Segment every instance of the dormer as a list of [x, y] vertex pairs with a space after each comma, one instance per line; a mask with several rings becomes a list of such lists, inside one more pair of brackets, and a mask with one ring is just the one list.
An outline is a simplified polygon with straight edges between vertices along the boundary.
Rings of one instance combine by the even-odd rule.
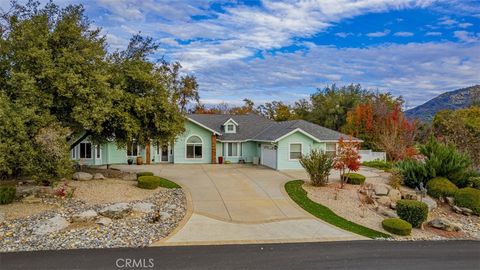
[[226, 134], [227, 133], [236, 133], [237, 127], [238, 127], [238, 123], [233, 120], [232, 118], [231, 118], [227, 120], [223, 125]]

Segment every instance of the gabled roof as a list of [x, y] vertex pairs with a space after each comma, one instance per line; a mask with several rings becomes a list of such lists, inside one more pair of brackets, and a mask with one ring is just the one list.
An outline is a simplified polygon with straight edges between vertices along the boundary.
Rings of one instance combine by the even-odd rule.
[[[341, 137], [348, 138], [348, 135], [314, 124], [304, 120], [296, 120], [277, 122], [255, 114], [239, 115], [193, 114], [192, 114], [187, 116], [192, 122], [197, 123], [211, 131], [219, 135], [218, 140], [223, 141], [266, 141], [273, 142], [277, 141], [285, 136], [298, 131], [303, 133], [307, 136], [317, 141], [338, 141]], [[224, 133], [223, 126], [230, 119], [236, 122], [238, 125], [235, 133]], [[354, 138], [354, 140], [361, 141], [360, 139]]]
[[227, 123], [231, 122], [237, 126], [238, 126], [238, 123], [234, 120], [231, 118], [230, 118], [222, 124], [225, 126]]

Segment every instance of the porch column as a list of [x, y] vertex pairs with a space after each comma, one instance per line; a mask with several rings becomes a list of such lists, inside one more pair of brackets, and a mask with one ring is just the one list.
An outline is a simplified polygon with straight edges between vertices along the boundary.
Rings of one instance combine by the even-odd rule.
[[217, 163], [216, 158], [217, 160], [216, 153], [216, 135], [214, 134], [212, 134], [211, 138], [211, 142], [212, 146], [211, 149], [211, 162], [212, 164], [216, 164]]
[[151, 162], [151, 154], [150, 144], [149, 140], [146, 144], [145, 149], [145, 154], [146, 158], [145, 162], [148, 166]]

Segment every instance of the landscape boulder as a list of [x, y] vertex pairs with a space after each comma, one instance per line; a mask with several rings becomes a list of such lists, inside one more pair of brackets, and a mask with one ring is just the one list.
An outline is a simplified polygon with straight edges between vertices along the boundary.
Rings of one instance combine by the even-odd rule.
[[132, 211], [132, 207], [127, 203], [115, 203], [115, 204], [107, 206], [100, 210], [99, 214], [106, 217], [114, 219], [119, 219], [123, 218], [128, 215]]
[[59, 215], [57, 215], [47, 220], [43, 220], [34, 228], [33, 233], [35, 235], [43, 235], [59, 231], [68, 227], [70, 223], [64, 218]]
[[429, 211], [431, 211], [437, 207], [437, 204], [435, 200], [428, 196], [425, 196], [421, 201], [427, 204], [428, 205]]
[[93, 175], [89, 173], [83, 172], [75, 172], [72, 177], [73, 180], [84, 181], [92, 180], [93, 179]]
[[460, 231], [461, 229], [461, 227], [459, 225], [442, 218], [437, 218], [428, 222], [429, 226], [439, 229], [447, 231]]
[[386, 186], [382, 185], [376, 185], [374, 189], [375, 195], [380, 196], [387, 196], [389, 191], [389, 190]]
[[401, 195], [400, 191], [396, 189], [391, 189], [388, 194], [388, 196], [392, 202], [396, 202], [401, 199], [402, 196]]
[[132, 203], [132, 210], [136, 212], [147, 213], [151, 213], [154, 211], [155, 205], [152, 203], [142, 202]]
[[452, 197], [446, 197], [445, 199], [447, 203], [451, 206], [454, 206], [454, 198]]
[[103, 174], [99, 173], [95, 173], [93, 176], [93, 179], [97, 180], [101, 180], [105, 179], [105, 176]]
[[71, 219], [74, 222], [87, 222], [92, 221], [96, 219], [98, 215], [94, 210], [88, 210], [75, 215], [73, 215]]
[[387, 196], [382, 196], [377, 199], [378, 203], [383, 205], [386, 206], [390, 206], [391, 202], [391, 199]]
[[393, 212], [393, 210], [381, 207], [379, 207], [378, 210], [377, 210], [379, 214], [390, 218], [398, 218], [398, 216], [394, 210]]
[[100, 218], [95, 222], [100, 225], [106, 226], [112, 223], [112, 220], [109, 218], [106, 217], [102, 217]]

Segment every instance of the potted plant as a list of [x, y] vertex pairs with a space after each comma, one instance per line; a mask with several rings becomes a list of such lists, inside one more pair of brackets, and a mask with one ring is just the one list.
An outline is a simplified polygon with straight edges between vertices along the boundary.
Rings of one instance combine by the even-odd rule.
[[223, 156], [219, 156], [218, 158], [218, 162], [219, 164], [223, 164]]
[[132, 159], [134, 158], [128, 158], [127, 161], [128, 165], [132, 165], [134, 160]]
[[143, 163], [143, 158], [141, 156], [137, 156], [136, 159], [136, 164], [138, 165], [142, 165]]

